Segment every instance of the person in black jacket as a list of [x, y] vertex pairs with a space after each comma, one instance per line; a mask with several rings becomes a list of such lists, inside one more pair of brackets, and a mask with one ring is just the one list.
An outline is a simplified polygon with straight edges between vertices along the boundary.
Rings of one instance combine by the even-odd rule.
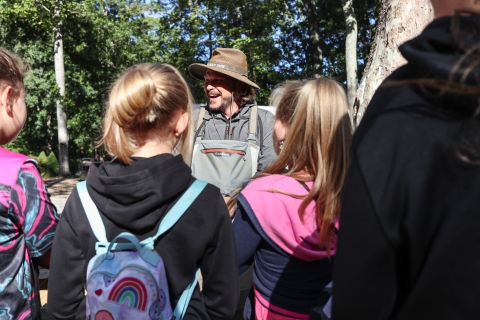
[[432, 1], [436, 18], [419, 36], [401, 46], [400, 51], [409, 63], [394, 72], [376, 92], [353, 139], [352, 163], [347, 177], [340, 221], [339, 238], [333, 273], [333, 319], [480, 319], [480, 282], [478, 278], [480, 267], [480, 201], [480, 124], [478, 116], [480, 97], [480, 16], [463, 11], [452, 15], [454, 9], [480, 9], [480, 3], [473, 1], [459, 1], [439, 0]]
[[[195, 179], [191, 175], [191, 170], [182, 157], [189, 150], [192, 98], [186, 82], [175, 68], [166, 64], [141, 64], [133, 67], [124, 72], [112, 87], [103, 124], [103, 137], [101, 142], [115, 161], [93, 164], [87, 179], [87, 190], [101, 213], [109, 241], [122, 232], [126, 231], [132, 233], [142, 240], [155, 234], [163, 217]], [[184, 319], [225, 319], [233, 316], [238, 299], [237, 266], [234, 236], [228, 211], [218, 188], [209, 184], [176, 224], [156, 241], [155, 248], [164, 261], [172, 306], [174, 307], [183, 291], [194, 278], [197, 268], [200, 267], [203, 278], [203, 289], [195, 289]], [[53, 244], [48, 292], [48, 312], [56, 319], [86, 319], [85, 297], [86, 268], [89, 261], [95, 254], [96, 239], [90, 226], [76, 190], [74, 190], [66, 203]], [[182, 155], [171, 155], [175, 147]]]

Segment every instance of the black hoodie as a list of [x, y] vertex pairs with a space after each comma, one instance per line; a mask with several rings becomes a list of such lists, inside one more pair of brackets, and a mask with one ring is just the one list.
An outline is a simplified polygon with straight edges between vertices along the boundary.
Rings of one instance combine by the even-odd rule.
[[[182, 292], [193, 279], [198, 266], [203, 274], [203, 290], [196, 289], [192, 297], [185, 319], [227, 319], [233, 315], [238, 300], [237, 269], [235, 246], [232, 227], [227, 209], [218, 189], [212, 185], [208, 185], [174, 226], [157, 240], [155, 249], [164, 260], [172, 305], [174, 307]], [[91, 167], [87, 180], [87, 190], [101, 213], [109, 241], [122, 232], [127, 231], [132, 233], [142, 240], [155, 234], [163, 217], [194, 180], [190, 170], [181, 157], [163, 154], [150, 158], [135, 158], [131, 165], [126, 166], [119, 163], [106, 163]], [[52, 253], [48, 293], [48, 312], [57, 319], [86, 319], [84, 291], [86, 277], [86, 268], [90, 259], [94, 256], [96, 239], [90, 226], [78, 196], [78, 192], [74, 189], [66, 204], [55, 236]]]
[[[339, 237], [333, 273], [333, 319], [480, 319], [480, 283], [479, 279], [480, 261], [480, 167], [460, 160], [456, 149], [465, 129], [471, 126], [479, 128], [473, 119], [479, 96], [453, 95], [430, 89], [424, 90], [415, 85], [399, 84], [405, 80], [438, 79], [458, 81], [468, 65], [473, 66], [472, 59], [458, 65], [460, 57], [465, 53], [452, 33], [452, 19], [448, 17], [435, 20], [416, 38], [401, 46], [400, 50], [409, 63], [394, 72], [376, 92], [353, 139], [352, 161], [346, 182], [341, 214]], [[480, 44], [480, 17], [461, 17], [459, 21], [463, 29], [462, 42]], [[463, 83], [480, 86], [479, 66], [469, 72]]]

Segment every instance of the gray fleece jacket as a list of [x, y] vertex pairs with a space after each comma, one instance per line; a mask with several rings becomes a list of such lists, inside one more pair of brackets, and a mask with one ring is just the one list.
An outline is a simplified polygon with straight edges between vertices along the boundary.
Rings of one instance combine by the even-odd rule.
[[[205, 125], [200, 128], [198, 132], [195, 132], [195, 138], [203, 132], [203, 140], [228, 140], [247, 141], [248, 135], [248, 127], [250, 114], [250, 110], [253, 104], [247, 104], [232, 115], [231, 120], [231, 128], [229, 128], [230, 124], [230, 120], [225, 115], [220, 112], [209, 111], [208, 106], [204, 118], [206, 121]], [[260, 147], [260, 152], [258, 161], [257, 172], [262, 171], [275, 160], [277, 156], [274, 150], [272, 136], [275, 120], [274, 114], [259, 108], [257, 120], [257, 143]], [[194, 120], [195, 128], [198, 119], [199, 109], [194, 109]]]

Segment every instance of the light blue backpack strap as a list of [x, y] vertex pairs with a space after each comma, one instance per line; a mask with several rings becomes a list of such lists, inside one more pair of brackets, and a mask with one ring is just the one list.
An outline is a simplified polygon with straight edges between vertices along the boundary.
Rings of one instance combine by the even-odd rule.
[[105, 244], [108, 248], [108, 241], [106, 235], [106, 231], [103, 222], [96, 206], [88, 193], [86, 181], [78, 182], [76, 186], [80, 197], [80, 199], [87, 217], [94, 234], [98, 241], [96, 247], [96, 251], [98, 248], [98, 242]]
[[198, 280], [200, 269], [198, 269], [195, 275], [194, 281], [187, 286], [187, 287], [182, 294], [178, 302], [173, 311], [172, 320], [176, 320], [175, 319], [179, 320], [183, 319], [183, 318], [185, 314], [191, 298], [196, 287]]
[[[153, 241], [173, 226], [190, 206], [207, 185], [206, 182], [197, 179], [181, 197], [163, 219], [160, 225], [157, 234], [153, 237]], [[192, 295], [196, 287], [198, 280], [199, 269], [198, 269], [192, 282], [187, 287], [182, 294], [177, 304], [174, 309], [172, 319], [180, 320], [184, 317]]]
[[203, 190], [208, 183], [197, 179], [182, 196], [169, 211], [163, 219], [155, 236], [152, 237], [154, 241], [161, 235], [168, 230], [182, 217], [184, 213]]

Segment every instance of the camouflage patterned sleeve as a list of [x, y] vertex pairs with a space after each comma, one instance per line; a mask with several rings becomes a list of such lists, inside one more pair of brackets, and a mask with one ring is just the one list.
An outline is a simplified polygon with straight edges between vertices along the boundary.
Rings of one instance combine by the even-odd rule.
[[11, 202], [11, 207], [15, 211], [18, 227], [23, 230], [30, 255], [35, 258], [40, 256], [51, 249], [55, 231], [59, 220], [59, 217], [47, 191], [43, 180], [35, 163], [28, 161], [23, 164], [21, 169], [18, 174], [18, 178], [15, 185], [12, 186]]

